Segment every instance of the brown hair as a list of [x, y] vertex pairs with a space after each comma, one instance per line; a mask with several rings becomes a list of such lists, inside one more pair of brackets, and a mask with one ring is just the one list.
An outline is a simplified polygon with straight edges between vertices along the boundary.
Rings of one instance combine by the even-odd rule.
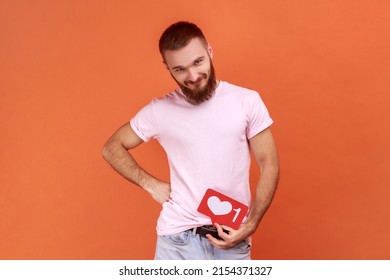
[[192, 23], [183, 21], [180, 21], [173, 24], [166, 29], [161, 36], [159, 42], [159, 49], [163, 58], [165, 51], [170, 50], [176, 50], [184, 47], [194, 38], [200, 38], [203, 43], [207, 45], [206, 39], [203, 33], [199, 27]]

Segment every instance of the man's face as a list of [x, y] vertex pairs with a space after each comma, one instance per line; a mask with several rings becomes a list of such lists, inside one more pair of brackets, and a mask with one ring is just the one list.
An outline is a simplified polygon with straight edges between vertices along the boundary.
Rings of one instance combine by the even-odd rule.
[[164, 53], [166, 67], [170, 72], [172, 76], [180, 87], [187, 98], [187, 101], [195, 105], [199, 104], [207, 100], [212, 96], [216, 86], [216, 82], [214, 70], [211, 59], [212, 57], [212, 50], [210, 46], [205, 46], [199, 38], [193, 38], [188, 45], [180, 49], [171, 51], [169, 50]]

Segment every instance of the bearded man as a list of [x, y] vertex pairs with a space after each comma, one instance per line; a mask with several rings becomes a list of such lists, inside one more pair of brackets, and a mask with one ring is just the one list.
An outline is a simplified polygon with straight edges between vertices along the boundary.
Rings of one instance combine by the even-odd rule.
[[[156, 246], [155, 259], [251, 259], [251, 237], [269, 207], [275, 192], [279, 176], [279, 166], [277, 153], [270, 127], [273, 122], [265, 106], [257, 92], [216, 79], [212, 61], [213, 51], [200, 28], [193, 23], [185, 22], [177, 22], [168, 27], [160, 37], [159, 48], [165, 67], [180, 87], [161, 98], [157, 98], [143, 108], [127, 123], [118, 129], [107, 142], [103, 149], [103, 157], [118, 173], [150, 194], [153, 199], [163, 205], [156, 227], [158, 237]], [[250, 207], [239, 227], [234, 228], [226, 224], [213, 223], [212, 215], [208, 215], [199, 210], [208, 188]], [[128, 151], [154, 138], [158, 140], [166, 152], [170, 169], [170, 182], [164, 182], [154, 177], [139, 166]], [[251, 150], [261, 171], [254, 197], [250, 192], [249, 178], [250, 156]], [[230, 202], [222, 201], [221, 197], [212, 197], [222, 204]], [[229, 209], [233, 215], [235, 210], [238, 216], [238, 209]], [[216, 216], [224, 214], [214, 212]]]

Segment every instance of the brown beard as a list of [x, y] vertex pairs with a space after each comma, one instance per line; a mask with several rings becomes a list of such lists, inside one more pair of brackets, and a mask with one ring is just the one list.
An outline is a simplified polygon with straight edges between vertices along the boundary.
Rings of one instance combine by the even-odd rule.
[[[182, 91], [185, 96], [186, 101], [194, 105], [198, 105], [210, 99], [213, 95], [217, 84], [215, 76], [215, 71], [211, 60], [210, 62], [210, 71], [208, 79], [206, 83], [203, 87], [199, 88], [197, 88], [193, 90], [180, 84], [180, 83], [175, 80], [180, 87]], [[203, 74], [202, 76], [201, 74], [201, 79], [207, 78], [207, 74]]]

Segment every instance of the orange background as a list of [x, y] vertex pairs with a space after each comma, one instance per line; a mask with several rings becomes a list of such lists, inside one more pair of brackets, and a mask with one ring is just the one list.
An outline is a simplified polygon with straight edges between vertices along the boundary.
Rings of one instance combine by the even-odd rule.
[[[253, 259], [390, 259], [390, 225], [389, 221], [390, 173], [389, 133], [390, 89], [390, 4], [387, 0], [297, 1], [137, 1], [24, 1], [0, 0], [0, 7], [0, 236], [0, 259], [152, 259], [154, 254], [156, 220], [161, 209], [147, 194], [118, 176], [101, 158], [101, 148], [108, 137], [154, 97], [171, 91], [176, 85], [162, 65], [157, 46], [159, 36], [169, 24], [182, 19], [193, 21], [202, 28], [214, 48], [214, 61], [218, 78], [259, 91], [275, 121], [273, 129], [280, 155], [282, 171], [280, 184], [273, 204], [254, 236]], [[169, 176], [165, 154], [155, 140], [136, 149], [134, 155], [142, 166], [161, 179], [168, 180]], [[257, 183], [258, 170], [253, 166], [251, 183]]]

